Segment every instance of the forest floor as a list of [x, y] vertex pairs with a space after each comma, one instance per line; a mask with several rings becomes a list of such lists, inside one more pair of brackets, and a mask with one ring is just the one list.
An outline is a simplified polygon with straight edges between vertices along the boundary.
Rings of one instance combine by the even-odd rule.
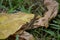
[[[40, 6], [41, 10], [40, 8], [39, 10], [39, 5], [34, 2], [34, 4], [32, 1], [26, 0], [25, 1], [21, 0], [16, 0], [18, 1], [14, 0], [13, 1], [11, 0], [0, 0], [0, 12], [6, 12], [11, 13], [15, 13], [20, 11], [28, 13], [37, 13], [42, 16], [42, 15], [45, 10], [42, 9], [43, 7], [43, 4], [41, 8]], [[40, 39], [38, 40], [60, 40], [60, 7], [59, 10], [57, 17], [56, 15], [56, 18], [52, 19], [50, 22], [50, 24], [48, 28], [41, 27], [39, 28], [29, 30], [25, 30], [28, 32], [32, 34], [33, 34], [33, 35], [35, 38], [36, 40]], [[59, 3], [60, 3], [60, 1], [58, 1]], [[39, 0], [36, 1], [38, 2]], [[31, 4], [31, 2], [32, 2], [32, 3]], [[41, 2], [41, 4], [42, 4], [42, 3]], [[7, 40], [8, 40], [8, 39], [7, 38]], [[60, 4], [59, 4], [59, 5], [60, 5]]]

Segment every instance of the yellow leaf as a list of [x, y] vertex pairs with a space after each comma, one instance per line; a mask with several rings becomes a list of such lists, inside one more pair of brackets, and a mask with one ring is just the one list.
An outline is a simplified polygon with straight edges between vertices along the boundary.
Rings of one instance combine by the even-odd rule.
[[26, 24], [26, 22], [30, 22], [30, 20], [34, 18], [34, 14], [28, 14], [20, 12], [19, 13], [11, 14], [1, 14], [0, 17], [0, 39], [4, 39], [13, 34], [17, 31], [22, 27], [22, 25]]

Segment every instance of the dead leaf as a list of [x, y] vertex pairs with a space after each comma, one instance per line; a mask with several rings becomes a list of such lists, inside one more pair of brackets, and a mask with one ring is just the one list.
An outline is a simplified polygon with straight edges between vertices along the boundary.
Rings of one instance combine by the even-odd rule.
[[44, 4], [47, 8], [49, 10], [44, 13], [44, 17], [43, 17], [36, 21], [39, 21], [33, 25], [38, 25], [35, 27], [39, 26], [37, 27], [44, 26], [47, 28], [49, 25], [49, 21], [53, 18], [55, 18], [58, 12], [58, 7], [59, 9], [58, 5], [59, 6], [57, 2], [54, 0], [44, 0]]
[[20, 36], [20, 39], [24, 40], [22, 39], [29, 40], [34, 40], [34, 39], [33, 35], [29, 34], [29, 33], [24, 31]]
[[14, 14], [9, 14], [5, 13], [7, 14], [4, 13], [0, 15], [0, 39], [4, 39], [13, 34], [22, 27], [22, 25], [26, 24], [26, 22], [30, 22], [30, 20], [34, 18], [34, 14], [27, 14], [22, 12], [19, 12]]

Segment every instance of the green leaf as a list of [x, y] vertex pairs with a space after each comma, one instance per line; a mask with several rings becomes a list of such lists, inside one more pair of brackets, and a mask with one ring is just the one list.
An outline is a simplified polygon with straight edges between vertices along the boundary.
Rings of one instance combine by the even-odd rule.
[[9, 5], [11, 9], [12, 7], [12, 1], [11, 0], [7, 0], [9, 1]]
[[16, 40], [19, 40], [19, 35], [16, 35]]
[[21, 11], [24, 12], [28, 13], [28, 10], [26, 9], [25, 8], [22, 4]]
[[55, 35], [54, 31], [48, 30], [44, 30], [43, 28], [43, 32], [44, 31], [52, 36], [56, 36]]
[[50, 27], [56, 29], [60, 29], [60, 25], [52, 24], [50, 24]]

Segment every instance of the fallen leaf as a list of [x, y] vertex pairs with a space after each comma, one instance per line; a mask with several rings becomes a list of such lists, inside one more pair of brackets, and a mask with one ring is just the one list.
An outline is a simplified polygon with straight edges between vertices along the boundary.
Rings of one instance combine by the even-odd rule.
[[29, 33], [24, 31], [20, 36], [20, 39], [23, 40], [23, 39], [28, 40], [35, 40], [33, 36], [34, 35], [29, 34]]
[[45, 12], [43, 17], [36, 21], [39, 21], [33, 25], [38, 25], [35, 27], [39, 26], [37, 27], [43, 26], [47, 28], [49, 25], [49, 21], [53, 18], [55, 18], [58, 12], [59, 5], [57, 1], [56, 3], [56, 0], [44, 0], [44, 4], [47, 8], [49, 10]]
[[33, 19], [34, 18], [34, 14], [28, 14], [21, 12], [17, 12], [19, 13], [11, 14], [6, 14], [8, 13], [4, 14], [6, 13], [0, 14], [0, 39], [4, 39], [8, 37], [13, 34], [22, 27], [22, 25], [26, 24], [26, 22], [30, 22], [32, 18]]

